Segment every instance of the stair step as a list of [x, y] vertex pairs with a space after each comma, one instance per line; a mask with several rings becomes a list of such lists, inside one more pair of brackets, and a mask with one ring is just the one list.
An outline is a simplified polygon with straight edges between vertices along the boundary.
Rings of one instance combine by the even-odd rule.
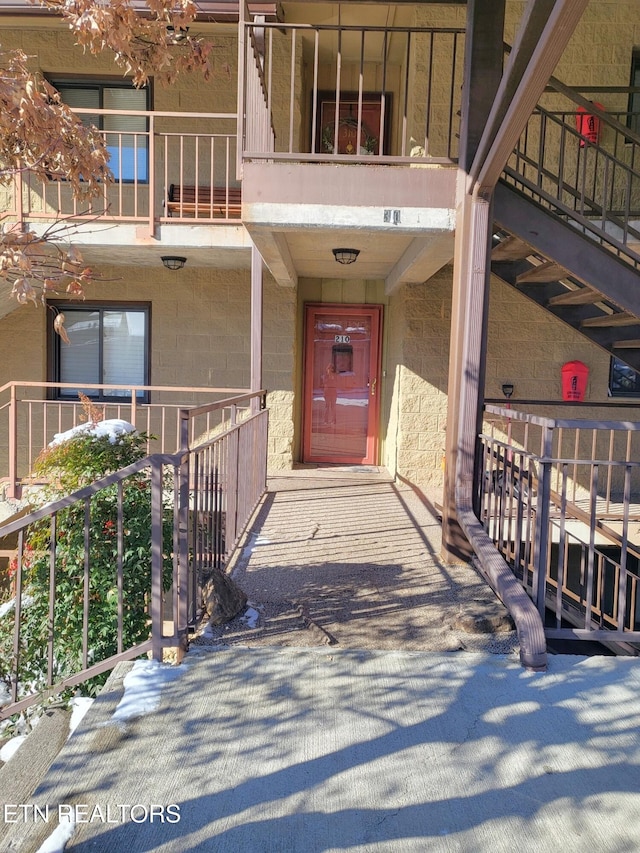
[[635, 339], [623, 340], [612, 343], [612, 348], [619, 349], [640, 349], [640, 339], [636, 338]]
[[603, 316], [590, 318], [583, 320], [580, 324], [581, 327], [612, 327], [634, 325], [640, 325], [640, 320], [637, 316], [622, 312]]
[[516, 281], [517, 285], [524, 283], [547, 283], [556, 281], [565, 278], [569, 275], [568, 271], [560, 265], [552, 261], [546, 261], [517, 276]]
[[547, 302], [547, 307], [556, 307], [594, 304], [603, 300], [604, 298], [602, 294], [587, 287], [569, 291], [550, 298]]
[[521, 260], [527, 257], [533, 253], [532, 248], [526, 243], [518, 238], [513, 236], [509, 236], [492, 249], [491, 258], [492, 261], [508, 261]]

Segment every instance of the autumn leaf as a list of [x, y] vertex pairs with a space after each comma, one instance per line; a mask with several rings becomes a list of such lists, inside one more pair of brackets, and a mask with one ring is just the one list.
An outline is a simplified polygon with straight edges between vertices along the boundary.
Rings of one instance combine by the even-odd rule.
[[54, 320], [53, 327], [55, 332], [60, 336], [64, 343], [70, 344], [70, 340], [67, 333], [66, 329], [64, 325], [65, 321], [65, 314], [61, 312], [57, 314]]

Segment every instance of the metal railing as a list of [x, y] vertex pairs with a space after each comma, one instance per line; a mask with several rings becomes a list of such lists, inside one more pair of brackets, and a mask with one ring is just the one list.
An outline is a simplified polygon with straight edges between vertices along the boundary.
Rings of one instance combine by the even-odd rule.
[[[4, 483], [6, 497], [17, 497], [21, 485], [32, 480], [34, 460], [55, 436], [87, 420], [87, 414], [77, 394], [77, 385], [66, 383], [13, 381], [0, 387], [0, 483]], [[213, 388], [178, 386], [129, 386], [89, 384], [83, 386], [84, 393], [96, 390], [102, 398], [94, 403], [104, 419], [117, 418], [127, 421], [149, 436], [146, 452], [173, 453], [180, 447], [181, 411], [186, 405], [195, 405], [246, 392], [245, 388]], [[201, 436], [210, 436], [214, 430], [219, 430], [230, 420], [230, 409], [217, 408], [191, 422], [190, 442]], [[150, 402], [140, 402], [143, 394]], [[59, 399], [46, 399], [54, 393]], [[68, 399], [60, 399], [59, 394], [66, 394]], [[109, 395], [114, 395], [115, 399], [109, 400]]]
[[[210, 572], [221, 569], [247, 524], [266, 487], [267, 415], [264, 390], [231, 398], [180, 413], [182, 447], [177, 454], [153, 454], [0, 528], [0, 539], [17, 536], [13, 596], [0, 610], [0, 654], [10, 659], [9, 671], [0, 673], [0, 719], [4, 719], [65, 688], [75, 686], [112, 668], [116, 663], [149, 652], [160, 661], [167, 646], [187, 650], [189, 629], [202, 612], [202, 584]], [[223, 410], [231, 411], [230, 423], [217, 436], [193, 441], [193, 422]], [[28, 574], [36, 559], [49, 595], [38, 598], [37, 607], [43, 617], [33, 626], [36, 603], [31, 595]], [[142, 627], [132, 644], [125, 641], [125, 628], [131, 609], [144, 613]], [[140, 531], [141, 514], [133, 519], [129, 492], [149, 497], [144, 530]], [[73, 621], [62, 604], [70, 583], [74, 584], [76, 610], [82, 614]], [[69, 550], [64, 544], [75, 536], [77, 560], [70, 566]], [[110, 620], [104, 620], [104, 603], [112, 602]], [[39, 644], [35, 664], [32, 651], [35, 630]], [[103, 614], [96, 624], [95, 607]], [[129, 538], [137, 532], [138, 538], [133, 545]]]
[[[239, 218], [238, 204], [234, 202], [240, 185], [236, 178], [237, 115], [233, 113], [215, 113], [144, 111], [121, 111], [79, 108], [74, 110], [79, 116], [87, 115], [93, 121], [101, 117], [112, 117], [123, 121], [136, 120], [147, 126], [145, 130], [102, 130], [110, 155], [110, 165], [115, 181], [104, 185], [104, 192], [97, 198], [81, 201], [74, 198], [68, 183], [62, 180], [43, 181], [29, 172], [18, 174], [12, 188], [4, 193], [3, 208], [19, 219], [27, 218], [45, 222], [57, 222], [62, 219], [117, 221], [147, 224], [152, 235], [158, 223], [194, 220], [194, 216], [205, 222], [237, 222]], [[179, 200], [197, 193], [200, 188], [201, 203], [180, 206]]]
[[241, 22], [239, 73], [239, 128], [242, 141], [241, 159], [287, 159], [299, 162], [319, 162], [402, 163], [415, 162], [410, 155], [427, 162], [456, 162], [457, 154], [465, 29], [411, 27], [401, 28], [253, 21], [247, 14]]
[[[545, 101], [553, 107], [539, 105], [530, 118], [503, 174], [505, 180], [636, 268], [640, 267], [640, 137], [635, 129], [635, 117], [616, 106], [611, 112], [604, 110], [575, 90], [551, 77]], [[610, 99], [618, 101], [632, 90], [627, 88], [619, 90], [607, 89]], [[590, 122], [584, 120], [585, 115], [592, 116], [591, 132], [587, 131]]]
[[[181, 447], [189, 453], [189, 475], [190, 509], [192, 516], [190, 551], [193, 569], [190, 588], [188, 617], [190, 622], [196, 620], [203, 580], [211, 570], [220, 568], [236, 546], [249, 518], [266, 488], [268, 411], [264, 391], [245, 394], [226, 401], [223, 410], [218, 402], [181, 411]], [[213, 413], [221, 411], [229, 411], [228, 427], [215, 437], [208, 438], [197, 424], [210, 422]]]
[[640, 423], [544, 417], [493, 405], [485, 405], [485, 430], [480, 434], [476, 482], [476, 514], [490, 538], [533, 599], [542, 617], [547, 616], [546, 636], [550, 638], [581, 639], [631, 644], [640, 643], [640, 538], [636, 536], [640, 514]]

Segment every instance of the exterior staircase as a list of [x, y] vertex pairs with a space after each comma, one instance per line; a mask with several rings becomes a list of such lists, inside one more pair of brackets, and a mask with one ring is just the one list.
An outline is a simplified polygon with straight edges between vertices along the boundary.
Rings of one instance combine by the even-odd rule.
[[[640, 370], [640, 174], [636, 165], [640, 151], [640, 137], [626, 125], [627, 114], [608, 114], [553, 77], [549, 87], [566, 102], [564, 109], [553, 112], [541, 107], [534, 112], [497, 188], [494, 201], [495, 232], [491, 260], [492, 273], [634, 369]], [[581, 134], [580, 114], [593, 113], [599, 131], [591, 137]]]
[[491, 256], [491, 270], [496, 276], [636, 370], [640, 370], [640, 272], [581, 232], [562, 218], [540, 206], [506, 182], [502, 182], [496, 189], [494, 217], [496, 228]]

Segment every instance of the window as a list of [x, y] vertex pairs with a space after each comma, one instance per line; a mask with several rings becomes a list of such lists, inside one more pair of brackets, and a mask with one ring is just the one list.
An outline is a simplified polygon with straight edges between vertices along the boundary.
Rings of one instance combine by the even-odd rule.
[[[640, 133], [640, 92], [629, 93], [628, 108], [627, 126], [636, 133]], [[632, 55], [632, 61], [630, 83], [630, 87], [640, 87], [640, 50], [635, 50]]]
[[632, 368], [624, 362], [616, 357], [612, 357], [610, 365], [609, 396], [617, 397], [632, 396], [640, 396], [640, 373]]
[[[149, 306], [115, 305], [85, 305], [77, 307], [62, 303], [54, 306], [53, 318], [57, 309], [65, 313], [65, 327], [71, 343], [67, 344], [51, 330], [51, 379], [58, 382], [73, 383], [75, 387], [56, 390], [56, 398], [77, 398], [78, 390], [95, 400], [131, 399], [127, 388], [133, 385], [149, 385]], [[121, 389], [104, 390], [83, 388], [83, 383], [121, 385]], [[137, 391], [137, 398], [142, 402], [148, 402], [148, 393]]]
[[[106, 143], [110, 156], [110, 167], [116, 179], [125, 182], [148, 182], [148, 124], [145, 116], [115, 115], [92, 115], [84, 113], [80, 117], [84, 124], [93, 124], [105, 132]], [[63, 101], [72, 108], [92, 108], [125, 111], [149, 110], [149, 89], [136, 89], [127, 82], [69, 81], [52, 80]]]

